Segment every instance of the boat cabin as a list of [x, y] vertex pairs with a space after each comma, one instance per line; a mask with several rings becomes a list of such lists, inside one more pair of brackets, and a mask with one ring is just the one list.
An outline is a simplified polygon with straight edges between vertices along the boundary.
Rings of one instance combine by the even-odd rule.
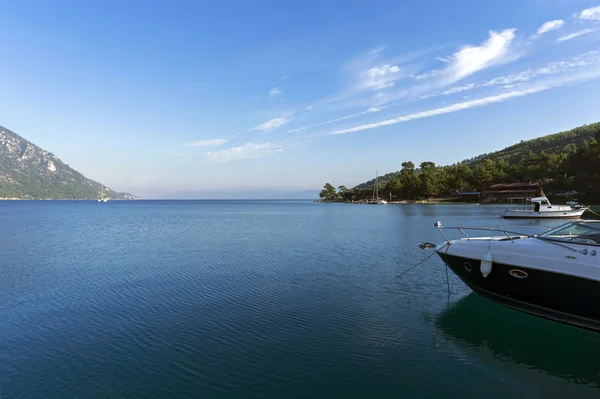
[[552, 206], [549, 201], [546, 197], [535, 197], [528, 200], [533, 204], [534, 210], [535, 212], [539, 212], [543, 209], [552, 209]]
[[[527, 210], [535, 212], [549, 212], [570, 210], [573, 209], [569, 206], [559, 205], [552, 205], [548, 199], [548, 198], [544, 196], [528, 198], [519, 197], [510, 198], [512, 204], [514, 200], [525, 200], [526, 205], [524, 210]], [[534, 208], [532, 210], [530, 206]]]

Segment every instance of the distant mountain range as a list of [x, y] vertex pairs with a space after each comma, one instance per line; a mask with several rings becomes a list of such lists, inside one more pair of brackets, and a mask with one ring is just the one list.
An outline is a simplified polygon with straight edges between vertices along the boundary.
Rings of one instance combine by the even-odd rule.
[[87, 199], [91, 200], [100, 198], [121, 199], [140, 199], [131, 193], [117, 192], [99, 183], [87, 178], [64, 163], [54, 154], [44, 150], [4, 127], [0, 125], [0, 199]]

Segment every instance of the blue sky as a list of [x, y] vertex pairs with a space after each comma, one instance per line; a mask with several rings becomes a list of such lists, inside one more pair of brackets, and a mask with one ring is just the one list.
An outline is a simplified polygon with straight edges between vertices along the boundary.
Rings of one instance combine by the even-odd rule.
[[571, 0], [439, 1], [306, 1], [300, 2], [244, 1], [96, 1], [0, 0], [0, 46], [3, 55], [0, 64], [0, 123], [55, 154], [80, 172], [117, 190], [129, 191], [147, 198], [247, 196], [249, 190], [268, 190], [270, 197], [284, 191], [317, 190], [326, 182], [352, 186], [380, 174], [398, 170], [403, 160], [448, 164], [527, 139], [600, 120], [600, 1]]

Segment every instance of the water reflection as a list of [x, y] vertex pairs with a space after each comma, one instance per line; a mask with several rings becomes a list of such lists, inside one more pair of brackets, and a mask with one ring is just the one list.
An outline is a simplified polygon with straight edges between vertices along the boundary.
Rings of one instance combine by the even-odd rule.
[[[451, 344], [446, 349], [451, 356], [477, 361], [481, 361], [490, 366], [497, 372], [506, 373], [523, 382], [534, 386], [538, 389], [554, 396], [561, 392], [559, 396], [576, 394], [576, 397], [598, 397], [600, 384], [600, 334], [565, 325], [502, 307], [473, 293], [459, 301], [440, 314], [434, 322], [439, 333]], [[458, 355], [450, 352], [459, 351]]]

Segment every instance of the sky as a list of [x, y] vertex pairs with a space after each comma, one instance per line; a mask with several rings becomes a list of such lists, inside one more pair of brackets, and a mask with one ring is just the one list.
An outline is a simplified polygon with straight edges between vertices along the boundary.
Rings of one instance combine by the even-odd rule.
[[600, 120], [600, 0], [406, 1], [227, 1], [132, 1], [0, 0], [0, 124], [53, 153], [81, 173], [118, 191], [126, 191], [148, 198], [261, 198], [313, 196], [326, 182], [351, 187], [379, 175], [399, 170], [403, 161], [431, 161], [444, 166], [521, 141]]

